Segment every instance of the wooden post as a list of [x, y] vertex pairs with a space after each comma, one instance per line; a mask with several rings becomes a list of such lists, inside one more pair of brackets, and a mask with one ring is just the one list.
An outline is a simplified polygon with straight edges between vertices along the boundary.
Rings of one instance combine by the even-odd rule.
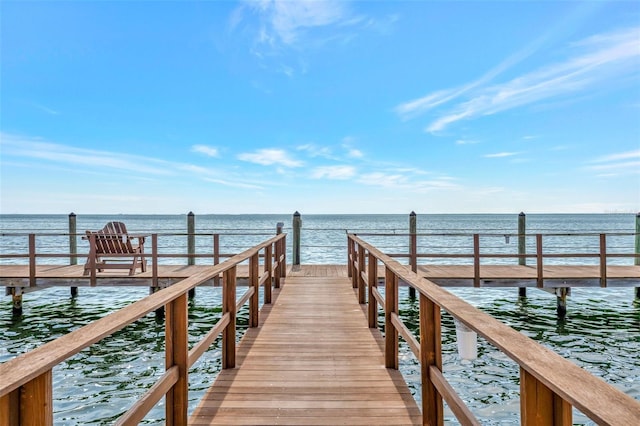
[[[152, 243], [152, 286], [150, 289], [150, 295], [160, 290], [159, 280], [158, 273], [158, 234], [155, 233], [151, 235]], [[165, 314], [165, 308], [166, 307], [162, 306], [155, 310], [155, 315], [158, 320], [164, 318]]]
[[366, 264], [365, 263], [366, 258], [365, 257], [365, 251], [364, 247], [360, 246], [358, 248], [359, 253], [358, 254], [358, 277], [357, 281], [358, 293], [358, 299], [360, 304], [366, 304], [366, 284], [362, 276], [365, 271]]
[[178, 379], [175, 385], [166, 393], [166, 424], [177, 426], [187, 425], [188, 401], [188, 302], [186, 294], [183, 294], [166, 305], [166, 322], [165, 326], [166, 352], [165, 365], [167, 370], [175, 366], [178, 366]]
[[[526, 216], [524, 212], [520, 212], [518, 219], [518, 255], [522, 257], [518, 257], [518, 264], [522, 266], [526, 266], [526, 257], [524, 257], [526, 254]], [[519, 297], [526, 297], [527, 293], [526, 287], [519, 287]]]
[[600, 236], [600, 286], [604, 288], [607, 286], [607, 261], [606, 238], [606, 234], [602, 233]]
[[572, 425], [572, 408], [570, 404], [552, 391], [535, 377], [522, 368], [520, 368], [520, 387], [521, 425], [526, 426], [551, 425], [558, 426], [567, 426]]
[[385, 353], [385, 368], [398, 369], [399, 364], [398, 355], [398, 332], [392, 322], [392, 314], [398, 314], [398, 302], [397, 298], [398, 290], [397, 286], [398, 282], [398, 278], [393, 271], [386, 267], [385, 270]]
[[282, 245], [281, 241], [275, 242], [274, 252], [275, 250], [275, 257], [276, 267], [274, 271], [274, 287], [278, 290], [280, 287], [280, 282], [282, 275], [282, 269], [285, 267], [280, 260], [280, 258], [282, 255]]
[[28, 238], [29, 240], [29, 283], [30, 287], [36, 287], [36, 238], [35, 234], [29, 234]]
[[[213, 235], [213, 259], [214, 265], [216, 265], [220, 263], [220, 250], [219, 233], [218, 235], [217, 233]], [[215, 278], [214, 276], [214, 285], [218, 286], [220, 283], [220, 278], [217, 274]]]
[[93, 288], [96, 284], [96, 237], [95, 233], [90, 233], [89, 238], [90, 249], [89, 250], [89, 257], [90, 279], [90, 284]]
[[358, 268], [360, 253], [361, 248], [359, 244], [354, 244], [352, 255], [352, 273], [351, 278], [352, 284], [352, 288], [357, 289], [358, 287], [358, 276], [360, 272]]
[[23, 298], [22, 287], [11, 287], [12, 303], [12, 316], [17, 317], [21, 316], [23, 312]]
[[420, 358], [422, 389], [422, 403], [423, 425], [442, 425], [444, 417], [443, 412], [443, 401], [435, 386], [431, 380], [429, 371], [432, 366], [442, 372], [441, 337], [441, 322], [440, 307], [423, 294], [420, 294]]
[[[187, 234], [188, 256], [188, 265], [195, 265], [196, 263], [195, 252], [196, 254], [195, 243], [195, 217], [194, 212], [190, 211], [187, 216]], [[196, 291], [195, 287], [189, 291], [189, 298], [194, 298]]]
[[[69, 241], [70, 265], [77, 265], [77, 229], [76, 214], [72, 212], [68, 215], [69, 229]], [[78, 287], [73, 285], [70, 289], [70, 293], [71, 297], [76, 297], [78, 292]]]
[[27, 426], [53, 426], [52, 382], [52, 371], [49, 370], [26, 383], [21, 387], [20, 398], [20, 425]]
[[235, 340], [236, 328], [236, 272], [237, 267], [234, 266], [230, 269], [223, 272], [223, 307], [222, 314], [229, 314], [230, 321], [222, 335], [223, 339], [222, 350], [222, 369], [235, 368], [235, 350], [236, 344]]
[[273, 245], [269, 243], [269, 245], [265, 247], [265, 256], [264, 271], [268, 274], [268, 278], [265, 282], [264, 293], [264, 304], [272, 304], [272, 286], [274, 273], [273, 268]]
[[537, 288], [543, 288], [544, 284], [543, 269], [543, 245], [542, 247], [543, 240], [541, 234], [536, 234], [536, 257], [537, 279]]
[[300, 212], [296, 211], [293, 216], [293, 252], [292, 254], [293, 258], [292, 263], [294, 267], [299, 266], [300, 264], [300, 252], [301, 234], [301, 230], [302, 222]]
[[473, 238], [474, 260], [474, 287], [480, 287], [480, 255], [479, 238], [479, 234], [473, 234]]
[[348, 241], [347, 242], [347, 267], [348, 277], [352, 279], [353, 273], [353, 262], [355, 259], [355, 253], [354, 255], [355, 247], [355, 243], [352, 238], [349, 237], [349, 234], [347, 234]]
[[368, 258], [368, 303], [369, 301], [368, 310], [368, 322], [369, 328], [377, 328], [378, 320], [378, 304], [376, 299], [373, 294], [373, 289], [377, 287], [377, 272], [378, 274], [377, 267], [378, 260], [373, 254], [369, 253]]
[[249, 327], [257, 327], [259, 324], [259, 289], [258, 285], [259, 279], [259, 252], [256, 251], [256, 253], [250, 257], [249, 272], [249, 286], [254, 289], [254, 294], [250, 297], [249, 306]]
[[563, 319], [566, 317], [567, 309], [567, 304], [566, 300], [569, 293], [569, 288], [565, 287], [555, 288], [556, 292], [557, 304], [557, 315], [559, 319]]
[[[411, 270], [417, 273], [417, 216], [415, 212], [416, 211], [412, 211], [409, 216], [410, 247], [410, 260]], [[409, 294], [410, 298], [416, 298], [416, 293], [415, 289], [413, 286], [409, 286]]]
[[[634, 260], [634, 265], [640, 265], [640, 211], [636, 216], [636, 220], [635, 243], [635, 254], [636, 256]], [[635, 287], [635, 297], [640, 299], [640, 287]]]

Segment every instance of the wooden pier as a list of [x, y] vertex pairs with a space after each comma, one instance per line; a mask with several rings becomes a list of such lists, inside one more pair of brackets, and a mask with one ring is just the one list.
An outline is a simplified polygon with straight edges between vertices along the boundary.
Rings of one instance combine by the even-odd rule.
[[[285, 265], [285, 235], [281, 233], [216, 265], [206, 266], [186, 278], [94, 322], [0, 365], [0, 426], [53, 425], [53, 368], [86, 348], [157, 309], [165, 307], [165, 371], [140, 399], [118, 418], [116, 425], [137, 425], [159, 401], [165, 399], [166, 425], [250, 424], [443, 424], [445, 403], [463, 425], [480, 424], [443, 374], [441, 343], [441, 310], [445, 310], [519, 365], [521, 425], [571, 425], [574, 407], [600, 425], [635, 424], [640, 417], [640, 402], [420, 276], [356, 236], [348, 235], [349, 267]], [[189, 347], [188, 293], [196, 287], [219, 277], [222, 288], [222, 312], [219, 321], [196, 343]], [[222, 369], [192, 415], [188, 417], [189, 369], [219, 336], [222, 340]], [[419, 363], [421, 404], [417, 405], [399, 372], [399, 338], [403, 338]], [[398, 286], [402, 282], [414, 289], [419, 296], [419, 337], [414, 334], [403, 321], [398, 312]], [[238, 310], [247, 303], [249, 307], [249, 331], [236, 343], [236, 321]], [[247, 285], [243, 294], [237, 294], [239, 270], [246, 267]], [[378, 309], [384, 309], [384, 338], [378, 330]], [[28, 278], [37, 285], [37, 267]], [[385, 283], [384, 293], [377, 288], [381, 277]], [[152, 279], [159, 277], [159, 268], [154, 267]], [[100, 282], [94, 270], [91, 282]], [[258, 309], [262, 293], [263, 309]]]
[[266, 306], [261, 313], [263, 323], [258, 327], [249, 329], [238, 345], [236, 368], [223, 370], [216, 379], [190, 418], [189, 423], [195, 425], [321, 425], [403, 425], [422, 424], [421, 412], [398, 370], [386, 369], [384, 365], [384, 338], [377, 329], [368, 329], [365, 312], [359, 304], [345, 269], [302, 267], [288, 273], [286, 284], [275, 298], [272, 305]]

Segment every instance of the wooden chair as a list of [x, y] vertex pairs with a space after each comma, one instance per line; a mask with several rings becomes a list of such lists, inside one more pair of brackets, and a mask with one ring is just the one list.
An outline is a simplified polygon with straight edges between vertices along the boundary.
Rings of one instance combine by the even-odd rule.
[[[128, 234], [125, 224], [121, 222], [109, 222], [100, 230], [95, 232], [87, 230], [85, 239], [88, 239], [90, 243], [90, 252], [84, 267], [84, 275], [88, 275], [93, 267], [101, 272], [105, 269], [129, 269], [129, 275], [134, 275], [138, 266], [142, 272], [146, 272], [146, 260], [144, 254], [144, 248], [145, 236]], [[132, 243], [133, 239], [137, 239], [137, 244]], [[110, 255], [116, 255], [116, 257], [109, 258]], [[132, 259], [128, 256], [124, 255], [131, 255]]]

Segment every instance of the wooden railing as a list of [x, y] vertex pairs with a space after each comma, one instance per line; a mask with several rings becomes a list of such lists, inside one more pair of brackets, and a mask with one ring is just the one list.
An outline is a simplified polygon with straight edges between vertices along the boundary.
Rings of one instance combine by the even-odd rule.
[[[135, 235], [147, 239], [145, 245], [146, 251], [141, 254], [122, 254], [112, 253], [103, 257], [128, 261], [137, 256], [150, 261], [149, 267], [153, 287], [159, 287], [158, 267], [163, 259], [186, 259], [189, 264], [195, 264], [197, 259], [205, 259], [217, 265], [224, 259], [232, 258], [237, 253], [225, 252], [221, 251], [221, 237], [253, 236], [262, 238], [273, 234], [259, 233], [215, 233], [211, 234], [207, 233], [190, 234], [180, 233], [154, 233]], [[96, 237], [92, 236], [87, 238], [85, 234], [36, 233], [4, 233], [0, 235], [4, 238], [26, 238], [25, 243], [20, 245], [25, 252], [0, 253], [0, 259], [24, 259], [28, 262], [29, 280], [29, 287], [36, 287], [37, 273], [37, 266], [42, 265], [41, 259], [69, 259], [68, 264], [77, 264], [78, 259], [86, 259], [89, 270], [88, 278], [91, 286], [95, 286], [97, 281], [94, 249], [95, 243], [89, 240]], [[63, 253], [52, 253], [38, 248], [39, 243], [47, 238], [52, 239], [68, 237], [71, 242], [69, 252]], [[189, 253], [162, 252], [160, 240], [187, 238], [189, 245]], [[194, 241], [195, 237], [202, 238], [210, 238], [211, 243], [209, 252], [196, 252]], [[77, 252], [77, 243], [79, 239], [86, 241], [87, 245], [85, 252]], [[286, 249], [282, 253], [286, 258]]]
[[[635, 233], [597, 234], [480, 234], [446, 234], [412, 233], [404, 234], [392, 233], [359, 233], [354, 235], [361, 237], [384, 237], [403, 238], [408, 241], [408, 251], [404, 253], [384, 253], [390, 258], [407, 258], [412, 271], [417, 272], [418, 264], [418, 259], [430, 258], [435, 259], [468, 259], [472, 261], [473, 267], [473, 282], [475, 287], [481, 287], [481, 263], [483, 259], [513, 259], [517, 263], [523, 265], [527, 264], [527, 258], [535, 261], [537, 287], [543, 288], [545, 277], [544, 273], [545, 259], [597, 259], [600, 282], [601, 287], [607, 287], [607, 266], [610, 259], [630, 258], [634, 260], [633, 264], [640, 264], [640, 245], [636, 242], [635, 253], [632, 249], [624, 253], [607, 251], [607, 237], [624, 237], [635, 238], [638, 242], [640, 235]], [[452, 252], [452, 250], [438, 252], [420, 253], [418, 249], [418, 241], [419, 237], [428, 238], [446, 238], [450, 241], [456, 238], [467, 238], [472, 240], [467, 252]], [[556, 247], [543, 245], [544, 238], [597, 238], [597, 251], [590, 251], [572, 252], [568, 250], [561, 251]], [[481, 238], [504, 238], [507, 244], [512, 236], [517, 242], [517, 253], [510, 253], [505, 250], [499, 251], [491, 251], [489, 247], [481, 246]], [[526, 240], [534, 238], [533, 253], [526, 253]]]
[[[462, 425], [480, 425], [478, 421], [443, 375], [441, 345], [441, 310], [445, 310], [464, 325], [473, 330], [518, 364], [520, 369], [520, 391], [521, 425], [572, 425], [572, 407], [576, 408], [600, 425], [637, 425], [640, 418], [640, 403], [634, 399], [555, 353], [413, 272], [409, 267], [398, 262], [355, 235], [348, 235], [349, 269], [353, 285], [357, 290], [360, 303], [367, 303], [369, 328], [377, 328], [378, 306], [383, 306], [385, 315], [385, 364], [387, 368], [399, 369], [398, 351], [399, 335], [404, 339], [420, 363], [421, 368], [423, 425], [443, 425], [443, 399]], [[418, 340], [400, 318], [398, 310], [398, 285], [400, 279], [419, 292], [419, 313], [420, 335]], [[385, 290], [383, 296], [377, 288], [379, 262], [385, 267]]]
[[[236, 313], [244, 303], [249, 302], [249, 327], [257, 327], [259, 322], [259, 286], [264, 285], [264, 303], [271, 303], [271, 285], [279, 286], [279, 278], [285, 275], [286, 267], [284, 252], [286, 234], [279, 234], [221, 263], [196, 274], [64, 336], [0, 365], [0, 425], [53, 425], [52, 369], [75, 354], [159, 308], [165, 307], [165, 322], [165, 372], [147, 392], [116, 422], [120, 425], [136, 425], [162, 397], [166, 397], [166, 425], [186, 425], [188, 401], [188, 370], [218, 336], [222, 334], [222, 369], [235, 367], [236, 329]], [[222, 317], [210, 331], [189, 350], [188, 345], [188, 290], [222, 273]], [[245, 294], [236, 301], [236, 272], [238, 264], [249, 261], [249, 285]], [[260, 264], [261, 256], [265, 261]]]

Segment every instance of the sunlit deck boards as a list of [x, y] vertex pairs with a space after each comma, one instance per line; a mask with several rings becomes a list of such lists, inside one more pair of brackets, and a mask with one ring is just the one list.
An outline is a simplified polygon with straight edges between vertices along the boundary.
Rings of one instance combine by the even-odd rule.
[[[306, 425], [311, 424], [407, 425], [421, 423], [421, 414], [400, 373], [384, 367], [382, 336], [379, 332], [368, 328], [366, 318], [343, 268], [324, 268], [302, 267], [291, 271], [272, 306], [266, 307], [262, 314], [260, 327], [248, 330], [238, 347], [236, 368], [222, 371], [191, 417], [189, 423], [195, 425], [272, 424]], [[326, 276], [311, 276], [313, 270]]]

